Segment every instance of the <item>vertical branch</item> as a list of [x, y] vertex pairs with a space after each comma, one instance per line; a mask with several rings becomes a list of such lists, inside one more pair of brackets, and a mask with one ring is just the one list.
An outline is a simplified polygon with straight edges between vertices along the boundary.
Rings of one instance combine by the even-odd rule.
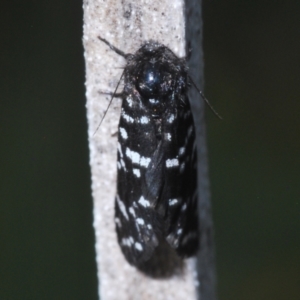
[[124, 59], [112, 51], [96, 38], [100, 35], [126, 53], [134, 53], [145, 40], [153, 39], [167, 46], [180, 57], [185, 57], [185, 31], [184, 4], [182, 0], [166, 1], [159, 1], [133, 0], [129, 2], [117, 0], [98, 1], [100, 0], [84, 0], [84, 35], [83, 39], [85, 51], [86, 75], [87, 114], [89, 125], [90, 162], [92, 173], [92, 189], [94, 201], [94, 226], [96, 234], [96, 245], [99, 285], [99, 295], [101, 300], [128, 299], [197, 299], [195, 275], [196, 271], [195, 259], [186, 260], [184, 272], [164, 279], [154, 279], [147, 276], [128, 264], [124, 258], [117, 243], [114, 221], [114, 201], [116, 181], [116, 156], [117, 142], [116, 135], [120, 112], [121, 100], [116, 100], [108, 112], [99, 130], [93, 135], [101, 118], [108, 105], [109, 97], [99, 93], [99, 91], [112, 92], [117, 85], [125, 63]]
[[[190, 95], [197, 134], [198, 166], [198, 208], [200, 235], [200, 249], [198, 255], [198, 276], [200, 284], [199, 287], [199, 295], [201, 300], [216, 300], [216, 284], [215, 263], [212, 214], [209, 185], [206, 134], [206, 130], [204, 112], [205, 104], [203, 100], [195, 89], [190, 89]], [[201, 90], [203, 90], [204, 82], [204, 68], [202, 42], [203, 32], [201, 1], [197, 0], [186, 0], [186, 41], [191, 50], [190, 58], [188, 62], [189, 72], [194, 81]]]

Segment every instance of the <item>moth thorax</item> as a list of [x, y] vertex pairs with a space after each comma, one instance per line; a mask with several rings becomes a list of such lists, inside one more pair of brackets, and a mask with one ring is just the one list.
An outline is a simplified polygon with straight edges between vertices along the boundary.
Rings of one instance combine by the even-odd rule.
[[145, 106], [153, 112], [153, 116], [159, 116], [164, 112], [165, 108], [169, 106], [173, 100], [174, 86], [177, 81], [174, 75], [174, 70], [170, 69], [170, 66], [160, 61], [155, 60], [150, 60], [142, 63], [139, 69], [140, 70], [136, 78], [136, 87], [142, 97], [142, 101]]

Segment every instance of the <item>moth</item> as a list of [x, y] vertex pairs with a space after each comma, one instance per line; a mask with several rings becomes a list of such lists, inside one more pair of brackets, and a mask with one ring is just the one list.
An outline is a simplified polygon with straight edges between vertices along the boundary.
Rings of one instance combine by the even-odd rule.
[[102, 37], [97, 37], [119, 55], [125, 57], [126, 65], [120, 79], [124, 78], [124, 87], [121, 93], [114, 92], [113, 96], [122, 97], [122, 105], [118, 131], [117, 166], [117, 192], [115, 200], [115, 220], [118, 242], [125, 257], [130, 264], [137, 266], [149, 260], [152, 256], [156, 247], [165, 242], [181, 257], [185, 258], [195, 254], [198, 247], [197, 188], [197, 160], [194, 121], [187, 93], [191, 83], [186, 64], [185, 59], [177, 57], [169, 48], [162, 44], [151, 40], [145, 43], [133, 54], [127, 54], [114, 46]]

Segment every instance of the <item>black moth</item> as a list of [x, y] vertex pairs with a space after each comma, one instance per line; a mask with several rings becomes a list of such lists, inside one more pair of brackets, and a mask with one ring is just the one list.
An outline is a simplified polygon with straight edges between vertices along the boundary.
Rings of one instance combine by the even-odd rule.
[[118, 242], [125, 257], [130, 264], [138, 266], [151, 258], [155, 249], [159, 244], [167, 242], [176, 252], [181, 257], [188, 257], [196, 253], [198, 246], [197, 191], [197, 172], [196, 167], [197, 161], [194, 123], [187, 92], [190, 85], [185, 60], [177, 57], [169, 48], [155, 41], [146, 42], [135, 54], [126, 54], [112, 45], [106, 39], [98, 37], [114, 51], [125, 58], [127, 62], [122, 77], [124, 77], [124, 88], [121, 94], [114, 94], [123, 99], [118, 135], [117, 179], [117, 192], [115, 204], [115, 219]]

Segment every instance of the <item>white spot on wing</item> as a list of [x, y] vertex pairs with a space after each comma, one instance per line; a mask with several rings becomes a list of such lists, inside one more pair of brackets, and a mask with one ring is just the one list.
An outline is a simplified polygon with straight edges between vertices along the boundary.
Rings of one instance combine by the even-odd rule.
[[169, 199], [169, 204], [170, 206], [175, 205], [178, 203], [178, 199]]
[[185, 152], [185, 147], [181, 147], [179, 150], [179, 156], [183, 155]]
[[141, 218], [137, 218], [136, 221], [139, 225], [144, 225], [145, 223], [143, 219]]
[[126, 208], [124, 204], [121, 200], [118, 194], [116, 197], [117, 203], [119, 207], [121, 212], [126, 219], [129, 220], [129, 217], [127, 213]]
[[171, 141], [172, 137], [170, 133], [166, 133], [165, 135], [167, 140], [170, 141]]
[[129, 213], [133, 215], [134, 218], [136, 216], [135, 213], [135, 212], [132, 206], [129, 208]]
[[122, 238], [121, 243], [123, 246], [128, 246], [129, 248], [132, 244], [133, 246], [134, 240], [130, 235], [128, 238]]
[[145, 116], [144, 116], [140, 118], [140, 123], [143, 124], [148, 124], [149, 122], [149, 118]]
[[175, 118], [174, 114], [171, 114], [167, 120], [168, 123], [174, 123], [172, 122], [176, 119]]
[[130, 116], [126, 114], [124, 110], [123, 109], [121, 115], [123, 119], [129, 123], [134, 123], [134, 119]]
[[119, 162], [121, 167], [122, 168], [126, 171], [127, 170], [126, 167], [124, 160], [121, 158]]
[[131, 95], [128, 95], [126, 99], [127, 103], [128, 103], [129, 107], [132, 107], [133, 103], [133, 100]]
[[177, 235], [181, 235], [183, 230], [181, 228], [177, 230]]
[[134, 175], [139, 178], [141, 177], [141, 174], [139, 169], [134, 168], [133, 171]]
[[150, 206], [150, 202], [147, 200], [142, 196], [141, 197], [138, 201], [138, 203], [144, 207], [149, 207]]
[[158, 100], [153, 98], [152, 98], [148, 100], [150, 101], [149, 102], [153, 104], [158, 103]]
[[173, 158], [175, 159], [167, 159], [166, 162], [166, 167], [168, 168], [177, 167], [179, 164], [179, 162], [177, 158]]
[[123, 158], [123, 154], [121, 146], [119, 142], [118, 143], [117, 148], [121, 158], [122, 156]]
[[151, 160], [152, 159], [148, 158], [142, 156], [140, 160], [140, 165], [146, 167], [147, 168]]
[[126, 148], [126, 156], [131, 159], [132, 162], [135, 163], [139, 163], [140, 159], [140, 157], [139, 153], [136, 152], [131, 150], [132, 149]]
[[119, 128], [121, 136], [121, 137], [126, 140], [127, 138], [128, 140], [128, 135], [126, 130], [122, 127]]
[[136, 242], [135, 244], [135, 248], [139, 251], [142, 251], [143, 249], [142, 245], [140, 243]]
[[126, 148], [126, 156], [131, 159], [132, 163], [138, 164], [143, 167], [145, 167], [147, 168], [151, 160], [152, 159], [148, 158], [142, 156], [141, 157], [139, 153], [128, 148]]

